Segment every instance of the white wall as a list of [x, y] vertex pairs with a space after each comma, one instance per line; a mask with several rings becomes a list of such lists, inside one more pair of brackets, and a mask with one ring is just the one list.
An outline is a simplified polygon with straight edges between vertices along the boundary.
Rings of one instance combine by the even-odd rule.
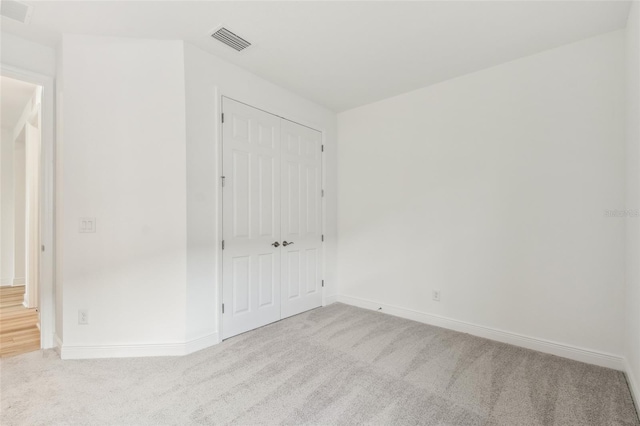
[[0, 197], [1, 211], [1, 223], [0, 274], [0, 285], [25, 285], [26, 270], [25, 235], [25, 178], [26, 174], [25, 163], [25, 126], [28, 120], [32, 119], [33, 115], [39, 111], [40, 105], [39, 89], [35, 85], [33, 95], [22, 108], [20, 116], [10, 129], [2, 129], [2, 175], [1, 179], [2, 193]]
[[[440, 316], [500, 330], [619, 356], [623, 354], [624, 290], [624, 218], [605, 218], [604, 210], [624, 209], [624, 32], [618, 31], [551, 50], [339, 114], [339, 291], [343, 300], [362, 304], [363, 300]], [[441, 290], [441, 302], [431, 301], [433, 289]]]
[[0, 35], [0, 61], [3, 65], [7, 65], [30, 71], [36, 73], [49, 76], [55, 76], [56, 66], [56, 54], [55, 50], [47, 46], [32, 42], [3, 31]]
[[[626, 153], [627, 181], [626, 206], [632, 211], [640, 208], [640, 8], [638, 2], [634, 2], [631, 8], [626, 31], [627, 75], [627, 149]], [[626, 220], [626, 245], [627, 253], [626, 272], [627, 292], [625, 297], [626, 303], [626, 314], [625, 353], [627, 361], [627, 373], [637, 404], [640, 404], [640, 217], [630, 215]]]
[[[13, 277], [12, 281], [13, 285], [27, 285], [27, 242], [26, 238], [27, 232], [27, 224], [26, 219], [27, 213], [26, 182], [27, 178], [26, 141], [26, 123], [33, 121], [35, 117], [39, 117], [39, 112], [41, 105], [40, 88], [34, 86], [34, 94], [24, 107], [12, 131], [12, 138], [14, 142], [13, 153], [13, 186], [12, 190], [13, 196], [12, 210], [13, 214], [12, 224], [13, 230], [13, 249], [11, 255], [13, 259]], [[40, 125], [38, 118], [32, 124]]]
[[336, 181], [336, 115], [332, 112], [203, 51], [189, 44], [185, 44], [186, 101], [187, 113], [187, 218], [188, 238], [187, 339], [193, 339], [209, 335], [216, 329], [220, 303], [218, 282], [220, 237], [217, 226], [219, 218], [219, 128], [220, 106], [218, 96], [224, 95], [323, 131], [325, 138], [325, 259], [325, 295], [330, 302], [336, 293], [335, 264], [337, 186]]
[[59, 236], [62, 235], [64, 228], [64, 208], [62, 196], [62, 191], [57, 189], [63, 178], [63, 170], [62, 165], [64, 162], [63, 150], [64, 130], [64, 110], [63, 106], [64, 92], [63, 54], [64, 50], [64, 46], [61, 42], [56, 49], [55, 66], [55, 73], [56, 77], [55, 86], [55, 138], [56, 142], [55, 151], [55, 162], [54, 177], [56, 190], [54, 195], [55, 205], [54, 228], [55, 259], [54, 276], [55, 283], [54, 290], [55, 311], [54, 324], [55, 345], [59, 350], [64, 338], [64, 325], [63, 321], [64, 305], [64, 291], [63, 268], [60, 267], [64, 256], [64, 244], [62, 240]]
[[12, 285], [14, 276], [14, 170], [13, 162], [14, 152], [14, 148], [13, 129], [2, 129], [0, 139], [0, 285]]
[[13, 166], [14, 170], [14, 218], [13, 222], [14, 226], [14, 270], [13, 285], [24, 285], [26, 277], [26, 161], [25, 138], [25, 131], [23, 130], [15, 140], [14, 151], [14, 162]]
[[[91, 353], [71, 353], [75, 347], [114, 345], [161, 345], [184, 341], [185, 328], [186, 252], [186, 187], [184, 70], [182, 42], [65, 35], [62, 44], [62, 69], [64, 85], [63, 138], [58, 144], [62, 169], [58, 189], [64, 207], [58, 235], [62, 248], [58, 266], [62, 268], [64, 308], [63, 356], [91, 356]], [[97, 233], [78, 233], [80, 217], [96, 217]], [[78, 325], [78, 312], [81, 308], [89, 311], [89, 325]]]
[[[57, 296], [59, 313], [57, 335], [62, 342], [62, 355], [66, 358], [177, 354], [191, 351], [218, 342], [218, 230], [218, 135], [219, 99], [216, 95], [222, 93], [316, 127], [325, 132], [330, 171], [335, 169], [336, 114], [316, 105], [202, 51], [179, 42], [65, 35], [59, 50], [57, 83], [58, 121], [58, 244]], [[325, 186], [330, 192], [326, 222], [329, 244], [336, 244], [335, 171]], [[81, 217], [96, 217], [98, 231], [94, 234], [78, 233], [78, 222]], [[89, 310], [89, 325], [78, 325], [78, 313], [82, 309]], [[335, 294], [334, 268], [327, 268], [328, 287]]]

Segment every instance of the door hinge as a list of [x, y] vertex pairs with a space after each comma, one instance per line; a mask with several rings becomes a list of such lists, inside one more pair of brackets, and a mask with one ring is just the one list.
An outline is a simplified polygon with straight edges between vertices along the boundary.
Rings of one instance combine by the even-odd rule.
[[224, 314], [225, 309], [224, 308], [224, 302], [222, 305], [222, 313]]
[[324, 287], [324, 280], [322, 280], [322, 287]]
[[225, 176], [221, 176], [221, 184], [223, 188], [225, 185]]
[[226, 249], [225, 248], [225, 242], [226, 241], [222, 240], [222, 250]]
[[325, 196], [325, 192], [323, 188], [321, 191], [321, 197], [324, 197]]
[[224, 123], [224, 113], [222, 113], [221, 116], [221, 122]]
[[41, 247], [41, 251], [44, 252], [45, 251], [45, 247], [43, 244]]
[[321, 241], [324, 242], [324, 235], [321, 235]]
[[324, 152], [324, 145], [321, 145], [321, 152]]

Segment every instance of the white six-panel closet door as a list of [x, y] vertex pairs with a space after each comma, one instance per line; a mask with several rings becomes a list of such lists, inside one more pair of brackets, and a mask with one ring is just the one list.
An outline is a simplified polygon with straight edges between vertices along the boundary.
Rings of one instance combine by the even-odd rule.
[[224, 124], [223, 131], [223, 224], [224, 249], [223, 254], [223, 339], [281, 319], [280, 277], [281, 253], [280, 248], [280, 164], [281, 160], [280, 145], [280, 121], [278, 117], [223, 97]]
[[281, 141], [282, 163], [281, 212], [282, 258], [281, 277], [282, 319], [320, 306], [322, 302], [321, 279], [321, 248], [322, 244], [321, 225], [321, 133], [285, 119], [281, 123]]
[[223, 252], [223, 339], [320, 306], [322, 302], [321, 281], [321, 136], [319, 132], [227, 98], [223, 98], [224, 121], [223, 126], [223, 236], [225, 246]]

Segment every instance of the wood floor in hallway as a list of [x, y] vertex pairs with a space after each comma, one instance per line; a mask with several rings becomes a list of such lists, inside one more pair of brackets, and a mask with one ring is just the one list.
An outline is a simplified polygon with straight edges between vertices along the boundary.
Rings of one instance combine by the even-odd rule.
[[21, 304], [24, 298], [25, 286], [8, 286], [6, 287], [0, 287], [0, 357], [7, 357], [41, 349], [40, 348], [40, 331], [38, 327], [38, 313], [36, 309], [27, 309]]

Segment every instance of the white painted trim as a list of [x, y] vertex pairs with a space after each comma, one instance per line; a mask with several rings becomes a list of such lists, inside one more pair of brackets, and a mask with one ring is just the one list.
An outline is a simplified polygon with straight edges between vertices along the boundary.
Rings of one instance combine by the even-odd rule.
[[25, 277], [18, 277], [13, 279], [13, 286], [19, 286], [24, 285], [26, 284], [26, 280]]
[[331, 304], [336, 303], [338, 300], [338, 295], [334, 294], [335, 295], [329, 295], [325, 296], [323, 306], [327, 306]]
[[216, 227], [215, 244], [216, 249], [215, 266], [217, 272], [215, 285], [217, 290], [217, 301], [216, 305], [217, 315], [217, 328], [219, 337], [223, 336], [223, 316], [222, 312], [223, 296], [223, 273], [222, 269], [224, 252], [221, 248], [221, 243], [224, 237], [223, 235], [222, 208], [223, 194], [221, 182], [222, 170], [223, 172], [222, 141], [223, 131], [221, 119], [222, 115], [222, 101], [223, 95], [217, 85], [214, 85], [213, 90], [215, 109], [213, 120], [215, 124], [215, 133], [214, 144], [217, 157], [217, 161], [214, 161], [216, 168], [215, 186], [217, 195], [216, 199], [215, 214]]
[[343, 303], [363, 308], [377, 311], [382, 308], [381, 312], [399, 317], [465, 333], [484, 338], [566, 358], [582, 362], [623, 371], [625, 370], [624, 358], [620, 356], [591, 350], [570, 345], [532, 337], [454, 319], [395, 306], [364, 299], [343, 295], [338, 295], [337, 300]]
[[0, 278], [0, 286], [12, 286], [13, 284], [13, 279], [11, 278]]
[[202, 350], [220, 343], [219, 334], [216, 332], [214, 332], [195, 339], [190, 340], [185, 343], [185, 354], [190, 354]]
[[64, 360], [73, 359], [119, 358], [138, 357], [165, 356], [177, 356], [184, 355], [184, 343], [167, 343], [164, 344], [117, 345], [78, 346], [62, 345], [60, 357]]
[[155, 343], [124, 345], [72, 346], [64, 344], [58, 340], [58, 344], [61, 345], [60, 357], [65, 360], [74, 359], [120, 358], [139, 357], [168, 356], [183, 356], [201, 350], [219, 343], [219, 334], [215, 332], [186, 342], [160, 343]]
[[624, 369], [627, 381], [628, 382], [632, 397], [633, 398], [638, 415], [640, 416], [640, 383], [637, 382], [636, 377], [628, 360], [629, 359], [624, 358], [625, 369]]

